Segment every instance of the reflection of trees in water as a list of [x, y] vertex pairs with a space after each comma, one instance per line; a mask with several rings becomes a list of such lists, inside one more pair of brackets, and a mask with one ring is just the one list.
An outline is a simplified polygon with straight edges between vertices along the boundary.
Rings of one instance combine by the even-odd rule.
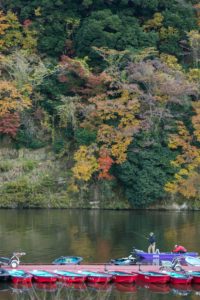
[[87, 286], [84, 284], [70, 284], [61, 283], [57, 284], [35, 284], [28, 286], [11, 286], [13, 297], [13, 299], [18, 300], [106, 300], [110, 299], [110, 296], [112, 292], [112, 285], [93, 285]]

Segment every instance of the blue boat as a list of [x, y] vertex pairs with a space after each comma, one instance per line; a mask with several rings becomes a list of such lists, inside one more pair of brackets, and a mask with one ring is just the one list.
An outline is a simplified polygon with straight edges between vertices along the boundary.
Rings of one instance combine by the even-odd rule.
[[62, 256], [58, 258], [53, 261], [52, 264], [57, 265], [61, 265], [76, 264], [81, 264], [79, 263], [84, 260], [83, 259], [82, 257], [74, 256]]
[[117, 265], [135, 265], [137, 261], [137, 258], [132, 256], [131, 254], [130, 256], [122, 258], [112, 259], [111, 259], [110, 263]]

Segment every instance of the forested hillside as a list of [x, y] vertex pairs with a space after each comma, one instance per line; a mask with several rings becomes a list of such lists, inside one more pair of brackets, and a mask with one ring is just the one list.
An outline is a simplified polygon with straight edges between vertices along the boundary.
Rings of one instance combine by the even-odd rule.
[[18, 0], [3, 0], [0, 4], [0, 66], [1, 70], [0, 93], [0, 207], [95, 207], [110, 208], [151, 207], [158, 204], [166, 206], [175, 201], [179, 203], [187, 202], [190, 208], [200, 208], [200, 71], [199, 67], [200, 53], [200, 3], [196, 0]]

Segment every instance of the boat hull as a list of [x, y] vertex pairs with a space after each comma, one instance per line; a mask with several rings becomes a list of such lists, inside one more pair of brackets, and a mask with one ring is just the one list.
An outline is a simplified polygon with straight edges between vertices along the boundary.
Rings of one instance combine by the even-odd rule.
[[34, 275], [33, 276], [33, 280], [38, 283], [53, 283], [57, 281], [57, 278], [53, 277], [40, 276]]
[[90, 275], [88, 276], [87, 277], [87, 281], [91, 283], [109, 283], [111, 281], [112, 277], [100, 276], [96, 276]]
[[115, 272], [110, 272], [108, 273], [112, 275], [112, 281], [116, 282], [117, 283], [131, 283], [135, 282], [138, 276], [138, 274], [134, 274], [122, 272], [113, 271]]
[[149, 283], [155, 283], [162, 284], [166, 283], [170, 281], [170, 276], [166, 274], [164, 274], [153, 272], [139, 272], [138, 275], [138, 280], [141, 281]]
[[87, 279], [87, 275], [81, 275], [77, 273], [77, 274], [72, 272], [62, 271], [58, 272], [60, 271], [55, 271], [54, 273], [58, 276], [58, 280], [63, 281], [67, 283], [82, 283], [86, 281]]
[[16, 284], [20, 283], [23, 284], [31, 283], [32, 282], [32, 278], [34, 278], [30, 275], [25, 277], [15, 276], [11, 276], [11, 279], [12, 283]]
[[170, 283], [175, 285], [178, 284], [190, 284], [192, 281], [192, 277], [188, 276], [190, 277], [171, 277], [170, 279]]
[[200, 272], [188, 272], [188, 275], [191, 276], [192, 276], [192, 283], [196, 284], [200, 284]]
[[87, 281], [91, 283], [107, 283], [112, 281], [112, 275], [111, 275], [107, 273], [101, 272], [103, 273], [98, 272], [86, 271], [82, 271], [78, 274], [86, 275], [87, 277]]
[[12, 283], [16, 284], [20, 283], [24, 284], [29, 283], [33, 282], [32, 281], [33, 276], [32, 275], [28, 273], [23, 271], [24, 270], [13, 270], [9, 271], [9, 274], [11, 278]]
[[170, 283], [173, 284], [187, 284], [191, 283], [191, 282], [193, 278], [191, 275], [180, 273], [174, 272], [170, 272], [168, 271], [163, 274], [168, 274], [170, 277]]
[[29, 273], [30, 274], [33, 276], [33, 280], [38, 283], [52, 283], [56, 282], [58, 278], [57, 275], [52, 274], [49, 272], [42, 270], [35, 270]]

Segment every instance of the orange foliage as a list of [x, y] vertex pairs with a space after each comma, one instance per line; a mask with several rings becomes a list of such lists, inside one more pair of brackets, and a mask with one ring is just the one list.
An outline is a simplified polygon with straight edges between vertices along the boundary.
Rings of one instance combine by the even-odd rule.
[[8, 113], [16, 111], [21, 111], [25, 108], [27, 108], [31, 106], [31, 102], [29, 97], [27, 95], [28, 92], [31, 92], [31, 87], [28, 86], [24, 87], [22, 92], [19, 91], [16, 87], [14, 83], [7, 81], [0, 81], [0, 118]]
[[99, 169], [101, 172], [99, 174], [98, 178], [101, 179], [107, 179], [109, 180], [113, 178], [109, 173], [109, 171], [111, 167], [114, 162], [112, 158], [108, 155], [109, 151], [105, 149], [101, 149], [99, 155], [100, 153], [100, 157], [98, 159]]

